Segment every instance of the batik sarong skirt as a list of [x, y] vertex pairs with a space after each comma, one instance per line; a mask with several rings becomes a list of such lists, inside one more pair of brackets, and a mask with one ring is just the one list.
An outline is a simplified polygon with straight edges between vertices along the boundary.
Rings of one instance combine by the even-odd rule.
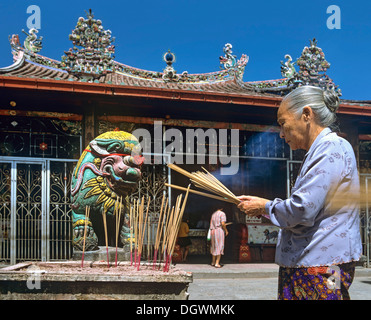
[[348, 263], [326, 267], [313, 267], [297, 268], [279, 267], [278, 298], [280, 300], [349, 300], [350, 298], [348, 290], [354, 278], [355, 266], [355, 262]]

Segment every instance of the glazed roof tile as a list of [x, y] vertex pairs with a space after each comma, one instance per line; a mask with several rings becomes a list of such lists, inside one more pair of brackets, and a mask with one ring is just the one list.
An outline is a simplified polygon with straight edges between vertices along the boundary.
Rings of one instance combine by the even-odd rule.
[[[135, 76], [122, 72], [114, 72], [99, 76], [96, 80], [91, 80], [79, 79], [75, 76], [57, 67], [51, 67], [47, 65], [50, 60], [40, 55], [33, 53], [32, 57], [26, 56], [25, 52], [19, 51], [17, 55], [18, 59], [12, 66], [4, 68], [0, 68], [0, 76], [13, 76], [25, 78], [36, 78], [54, 80], [64, 80], [84, 82], [91, 82], [118, 85], [168, 89], [173, 90], [184, 90], [225, 93], [234, 94], [250, 94], [257, 93], [253, 86], [238, 80], [236, 77], [228, 77], [227, 80], [211, 81], [165, 81], [161, 79], [157, 79], [145, 78], [141, 76]], [[39, 61], [43, 61], [44, 64], [35, 62], [35, 57]]]

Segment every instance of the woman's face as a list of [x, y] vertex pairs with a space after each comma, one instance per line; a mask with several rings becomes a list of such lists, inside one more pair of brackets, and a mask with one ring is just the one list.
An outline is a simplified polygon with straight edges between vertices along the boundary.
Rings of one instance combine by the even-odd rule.
[[278, 110], [277, 117], [277, 121], [280, 126], [280, 137], [289, 145], [292, 150], [302, 149], [307, 150], [309, 149], [308, 142], [309, 142], [308, 125], [307, 121], [305, 121], [305, 115], [298, 116], [288, 110], [286, 101], [280, 105]]

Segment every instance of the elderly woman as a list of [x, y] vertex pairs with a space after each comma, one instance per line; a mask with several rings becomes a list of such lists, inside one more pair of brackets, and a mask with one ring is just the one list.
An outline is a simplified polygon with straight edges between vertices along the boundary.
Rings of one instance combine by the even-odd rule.
[[307, 151], [298, 176], [289, 198], [285, 200], [277, 198], [271, 201], [266, 199], [250, 196], [239, 196], [241, 202], [238, 207], [247, 214], [252, 216], [267, 215], [273, 224], [280, 227], [280, 231], [276, 251], [276, 262], [279, 266], [278, 299], [349, 299], [348, 289], [352, 282], [355, 268], [355, 263], [360, 257], [362, 250], [359, 216], [359, 180], [355, 155], [350, 144], [330, 129], [336, 124], [336, 113], [339, 103], [337, 95], [332, 91], [324, 91], [318, 87], [302, 86], [293, 91], [284, 98], [278, 110], [277, 121], [280, 127], [280, 137], [286, 141], [292, 150], [303, 149]]

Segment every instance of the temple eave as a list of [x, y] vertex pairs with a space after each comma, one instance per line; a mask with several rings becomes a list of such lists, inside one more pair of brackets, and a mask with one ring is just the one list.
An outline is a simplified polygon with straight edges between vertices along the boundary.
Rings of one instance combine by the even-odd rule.
[[48, 90], [80, 93], [99, 94], [121, 96], [133, 96], [151, 98], [158, 98], [178, 100], [229, 103], [259, 105], [266, 105], [275, 107], [279, 105], [281, 97], [263, 97], [260, 95], [253, 95], [230, 93], [206, 91], [202, 91], [174, 88], [162, 88], [139, 86], [122, 85], [102, 83], [90, 83], [78, 81], [62, 80], [45, 79], [25, 77], [9, 76], [0, 76], [0, 87], [29, 89], [36, 90]]
[[[184, 101], [197, 101], [209, 103], [234, 104], [239, 105], [269, 107], [270, 108], [278, 108], [282, 100], [282, 97], [273, 95], [269, 96], [260, 94], [241, 94], [216, 92], [196, 91], [162, 88], [137, 87], [102, 83], [85, 83], [80, 81], [56, 80], [32, 78], [25, 78], [5, 76], [0, 76], [0, 88], [5, 88], [39, 90], [44, 90], [86, 94], [95, 94], [111, 96], [122, 96], [144, 98], [173, 100]], [[371, 109], [369, 104], [360, 104], [345, 102], [340, 104], [339, 113], [343, 114], [363, 116], [371, 116]]]

